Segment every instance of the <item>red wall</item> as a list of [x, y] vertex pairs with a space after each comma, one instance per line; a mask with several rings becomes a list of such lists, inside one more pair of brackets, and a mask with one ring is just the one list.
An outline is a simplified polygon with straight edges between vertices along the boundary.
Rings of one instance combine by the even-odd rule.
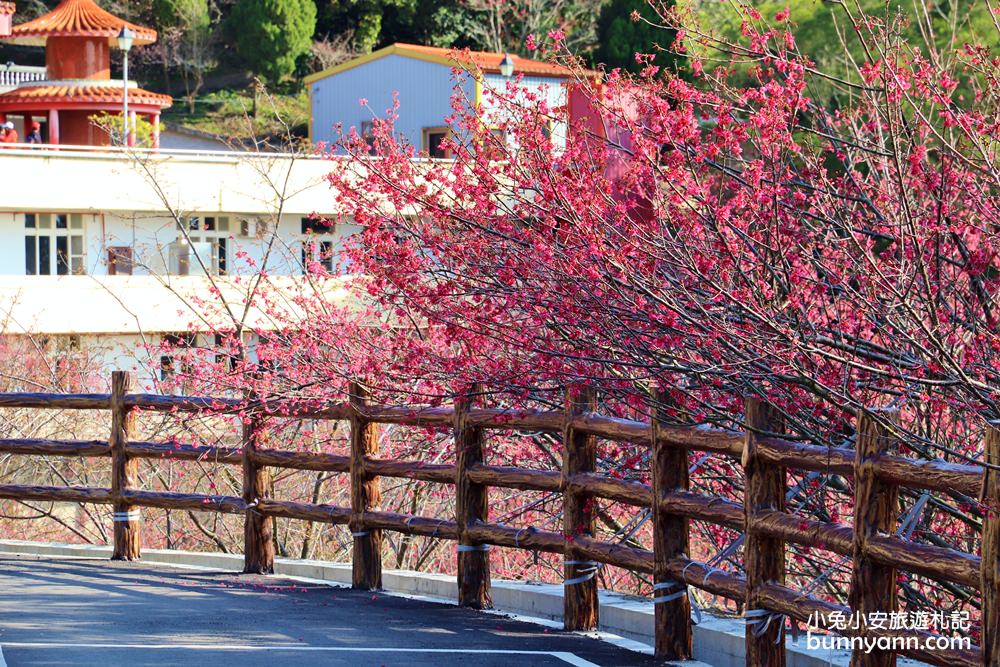
[[46, 54], [47, 78], [52, 80], [65, 79], [85, 79], [106, 80], [110, 79], [110, 48], [106, 38], [77, 37], [50, 37], [46, 44]]
[[59, 140], [60, 144], [103, 146], [110, 145], [110, 138], [107, 132], [97, 127], [89, 120], [89, 116], [99, 113], [95, 111], [76, 111], [60, 110], [59, 115]]

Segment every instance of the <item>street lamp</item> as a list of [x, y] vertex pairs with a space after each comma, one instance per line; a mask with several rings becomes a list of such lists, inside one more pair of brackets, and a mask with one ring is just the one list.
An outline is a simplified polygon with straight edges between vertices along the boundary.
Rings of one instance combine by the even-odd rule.
[[499, 65], [499, 69], [502, 76], [509, 77], [513, 75], [514, 69], [514, 62], [509, 53], [505, 53], [504, 57]]
[[129, 128], [128, 103], [128, 55], [133, 43], [134, 35], [133, 31], [127, 26], [123, 26], [117, 38], [118, 44], [123, 53], [123, 129], [123, 142], [126, 147], [129, 145]]

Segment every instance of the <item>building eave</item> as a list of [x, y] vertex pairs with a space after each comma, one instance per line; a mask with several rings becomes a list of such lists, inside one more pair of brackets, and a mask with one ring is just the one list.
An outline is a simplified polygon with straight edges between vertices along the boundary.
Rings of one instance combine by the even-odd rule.
[[[441, 65], [451, 68], [460, 68], [474, 74], [500, 74], [499, 67], [483, 66], [473, 61], [464, 61], [456, 57], [424, 52], [419, 46], [396, 43], [370, 53], [310, 75], [304, 78], [304, 82], [310, 85], [315, 82], [350, 70], [374, 61], [393, 55], [397, 55], [408, 58]], [[523, 71], [526, 76], [566, 80], [572, 78], [573, 73], [570, 69], [563, 71]], [[527, 62], [531, 59], [518, 58], [523, 62]]]

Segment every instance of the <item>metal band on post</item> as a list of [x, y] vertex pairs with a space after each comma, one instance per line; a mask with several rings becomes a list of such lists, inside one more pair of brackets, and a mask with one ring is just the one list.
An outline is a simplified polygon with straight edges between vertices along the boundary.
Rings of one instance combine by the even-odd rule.
[[599, 571], [603, 568], [604, 564], [595, 561], [579, 560], [564, 560], [564, 566], [575, 566], [576, 570], [580, 575], [564, 581], [564, 586], [573, 586], [585, 583], [593, 579]]

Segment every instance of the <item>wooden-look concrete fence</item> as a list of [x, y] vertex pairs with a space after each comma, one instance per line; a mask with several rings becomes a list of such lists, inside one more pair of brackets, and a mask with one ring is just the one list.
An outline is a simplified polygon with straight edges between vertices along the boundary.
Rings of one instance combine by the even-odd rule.
[[[843, 631], [850, 635], [915, 637], [915, 643], [897, 653], [942, 666], [1000, 665], [1000, 475], [1000, 432], [988, 427], [985, 442], [987, 467], [911, 459], [894, 454], [895, 438], [879, 421], [859, 415], [856, 449], [825, 448], [782, 439], [780, 418], [766, 405], [750, 399], [746, 405], [747, 433], [666, 424], [657, 413], [650, 423], [597, 415], [595, 397], [589, 390], [567, 391], [566, 411], [516, 411], [476, 407], [465, 397], [449, 408], [370, 405], [364, 388], [352, 382], [347, 403], [308, 408], [280, 401], [257, 405], [241, 400], [130, 394], [127, 374], [115, 372], [110, 394], [0, 394], [0, 407], [111, 410], [112, 431], [108, 441], [0, 439], [1, 453], [28, 455], [111, 457], [113, 474], [110, 488], [0, 485], [0, 499], [111, 504], [114, 512], [114, 559], [140, 558], [138, 507], [245, 514], [245, 572], [271, 573], [274, 556], [269, 516], [348, 525], [353, 537], [353, 586], [377, 590], [381, 585], [382, 530], [457, 541], [459, 603], [476, 609], [491, 605], [488, 545], [564, 554], [565, 628], [580, 631], [597, 627], [597, 567], [608, 564], [653, 575], [656, 655], [678, 660], [691, 656], [692, 629], [687, 586], [743, 603], [750, 619], [746, 637], [747, 665], [771, 667], [785, 664], [782, 629], [785, 619], [804, 623], [817, 616], [896, 611], [897, 571], [905, 571], [979, 591], [982, 614], [981, 646], [943, 651], [925, 647], [926, 632], [865, 629]], [[895, 535], [900, 486], [982, 499], [985, 507], [981, 555], [912, 542]], [[205, 447], [133, 440], [134, 410], [241, 414], [244, 424], [241, 448]], [[139, 458], [209, 461], [243, 466], [242, 497], [146, 491], [136, 488]], [[786, 469], [854, 477], [854, 527], [785, 513]], [[849, 607], [811, 597], [785, 585], [785, 543], [807, 545], [852, 558]], [[267, 449], [260, 435], [262, 420], [272, 416], [350, 421], [350, 456]], [[487, 465], [484, 461], [484, 432], [499, 430], [545, 431], [563, 437], [562, 472]], [[562, 493], [564, 529], [561, 533], [489, 523], [488, 487]], [[453, 428], [455, 465], [379, 459], [379, 424]], [[380, 511], [380, 476], [455, 485], [456, 508], [454, 521]], [[350, 475], [351, 507], [281, 501], [269, 497], [269, 468], [326, 471]], [[653, 551], [595, 539], [591, 497], [652, 510]], [[706, 521], [745, 532], [745, 577], [689, 559], [689, 520]], [[739, 460], [746, 475], [744, 504], [690, 492], [688, 482], [688, 452], [707, 452]], [[652, 448], [651, 485], [604, 476], [595, 469], [598, 438]], [[894, 652], [855, 650], [852, 665], [894, 665]]]

